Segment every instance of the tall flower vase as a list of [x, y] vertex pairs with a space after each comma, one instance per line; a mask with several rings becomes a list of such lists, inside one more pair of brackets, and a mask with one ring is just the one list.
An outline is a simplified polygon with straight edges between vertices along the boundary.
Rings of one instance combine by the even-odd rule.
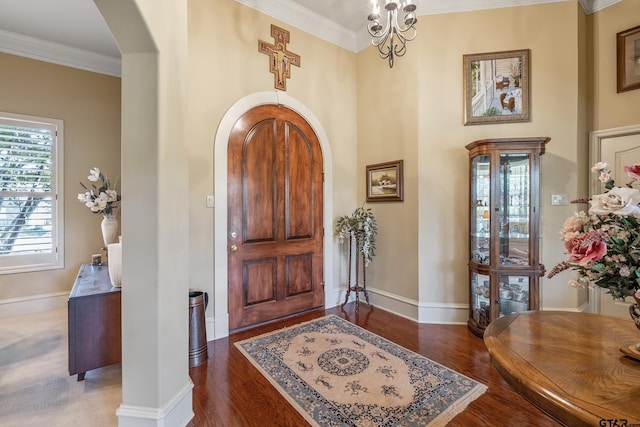
[[109, 214], [103, 214], [103, 219], [101, 223], [101, 227], [104, 245], [104, 248], [107, 248], [109, 244], [118, 242], [118, 232], [119, 224], [116, 212], [113, 212]]

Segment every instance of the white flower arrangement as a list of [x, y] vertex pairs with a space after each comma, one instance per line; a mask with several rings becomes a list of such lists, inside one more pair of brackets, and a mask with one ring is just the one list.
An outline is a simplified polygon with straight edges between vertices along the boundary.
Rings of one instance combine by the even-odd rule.
[[92, 182], [101, 182], [99, 187], [92, 183], [90, 188], [80, 182], [80, 185], [87, 191], [78, 194], [78, 201], [83, 203], [94, 213], [109, 215], [115, 212], [121, 197], [116, 190], [110, 188], [110, 180], [103, 174], [99, 168], [95, 167], [90, 170], [90, 174], [87, 179]]
[[336, 225], [336, 232], [341, 243], [347, 238], [355, 238], [358, 245], [358, 251], [364, 255], [364, 262], [366, 267], [371, 262], [375, 253], [375, 237], [377, 234], [377, 227], [376, 220], [371, 210], [359, 207], [350, 215], [345, 215], [338, 218]]

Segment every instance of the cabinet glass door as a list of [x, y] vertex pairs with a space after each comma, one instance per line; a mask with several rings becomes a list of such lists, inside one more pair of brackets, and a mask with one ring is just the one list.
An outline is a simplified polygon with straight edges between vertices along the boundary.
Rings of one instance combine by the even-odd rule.
[[471, 161], [471, 201], [471, 222], [470, 226], [471, 252], [470, 256], [472, 261], [481, 264], [490, 264], [489, 246], [490, 228], [490, 155], [482, 155], [474, 157]]
[[484, 328], [488, 326], [490, 322], [490, 276], [479, 274], [475, 272], [471, 272], [472, 302], [471, 301], [472, 317], [479, 326]]
[[501, 317], [508, 314], [525, 311], [529, 309], [529, 293], [530, 289], [528, 276], [506, 275], [500, 275], [499, 280], [499, 305], [500, 309], [499, 316]]
[[530, 264], [529, 249], [530, 214], [530, 155], [525, 153], [507, 153], [500, 155], [499, 182], [497, 200], [499, 224], [499, 237], [500, 241], [499, 256], [500, 265], [506, 266], [513, 265], [521, 265], [525, 266]]

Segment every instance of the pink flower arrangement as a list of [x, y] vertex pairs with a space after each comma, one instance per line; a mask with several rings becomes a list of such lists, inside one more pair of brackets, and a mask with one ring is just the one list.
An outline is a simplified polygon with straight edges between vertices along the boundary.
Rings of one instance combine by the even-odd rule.
[[600, 261], [607, 253], [607, 247], [605, 241], [607, 236], [605, 233], [594, 231], [590, 231], [575, 236], [566, 241], [565, 242], [565, 246], [570, 255], [569, 262], [577, 263], [581, 266], [585, 266], [592, 261]]
[[566, 220], [560, 232], [569, 258], [555, 266], [547, 276], [552, 277], [562, 271], [572, 269], [578, 272], [578, 277], [569, 281], [569, 285], [576, 287], [584, 287], [591, 284], [607, 289], [614, 299], [622, 299], [633, 294], [640, 289], [640, 190], [633, 188], [632, 184], [640, 178], [640, 164], [625, 166], [624, 171], [632, 180], [624, 187], [616, 187], [606, 163], [599, 162], [592, 167], [592, 171], [599, 174], [599, 180], [604, 184], [605, 190], [604, 194], [595, 195], [588, 201], [590, 205], [588, 212], [577, 212]]

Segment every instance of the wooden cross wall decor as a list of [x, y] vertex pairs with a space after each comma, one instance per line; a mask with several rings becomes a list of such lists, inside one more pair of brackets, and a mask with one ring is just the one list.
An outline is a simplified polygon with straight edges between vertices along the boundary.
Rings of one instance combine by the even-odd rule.
[[271, 24], [271, 35], [274, 39], [274, 45], [259, 39], [258, 51], [270, 56], [270, 72], [274, 74], [275, 88], [286, 91], [286, 79], [290, 78], [291, 64], [300, 67], [300, 56], [287, 50], [286, 46], [290, 39], [290, 32], [281, 28]]

